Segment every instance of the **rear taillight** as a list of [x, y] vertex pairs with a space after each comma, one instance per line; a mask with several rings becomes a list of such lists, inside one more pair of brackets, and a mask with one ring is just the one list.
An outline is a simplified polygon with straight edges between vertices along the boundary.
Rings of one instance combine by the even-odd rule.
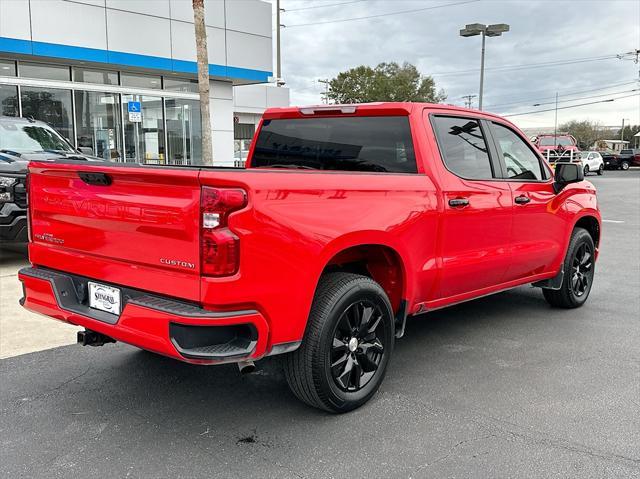
[[201, 195], [201, 274], [211, 276], [223, 276], [235, 274], [239, 270], [240, 250], [240, 240], [228, 226], [228, 218], [231, 213], [243, 208], [247, 203], [247, 196], [244, 190], [237, 188], [225, 188], [203, 187]]

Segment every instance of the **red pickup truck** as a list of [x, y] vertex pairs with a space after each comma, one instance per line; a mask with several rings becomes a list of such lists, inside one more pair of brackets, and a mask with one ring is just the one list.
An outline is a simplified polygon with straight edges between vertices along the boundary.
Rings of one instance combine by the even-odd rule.
[[521, 132], [509, 122], [494, 115], [441, 105], [401, 103], [381, 103], [267, 110], [263, 117], [244, 170], [209, 167], [165, 167], [61, 160], [29, 163], [30, 233], [30, 266], [19, 273], [24, 289], [23, 306], [29, 309], [86, 328], [78, 337], [83, 344], [99, 345], [116, 340], [193, 364], [238, 363], [242, 369], [267, 356], [282, 355], [286, 377], [295, 395], [310, 405], [334, 412], [345, 412], [364, 404], [381, 385], [396, 339], [403, 335], [408, 317], [529, 283], [542, 287], [545, 299], [555, 307], [580, 307], [590, 294], [600, 239], [600, 219], [595, 190], [577, 164], [560, 164], [554, 174]]

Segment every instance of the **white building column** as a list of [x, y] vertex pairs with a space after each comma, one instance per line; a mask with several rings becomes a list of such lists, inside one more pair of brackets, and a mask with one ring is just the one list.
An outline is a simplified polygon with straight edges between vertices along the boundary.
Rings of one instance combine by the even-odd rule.
[[216, 81], [212, 80], [210, 83], [210, 104], [214, 165], [219, 166], [233, 166], [234, 162], [234, 150], [233, 91], [231, 82]]

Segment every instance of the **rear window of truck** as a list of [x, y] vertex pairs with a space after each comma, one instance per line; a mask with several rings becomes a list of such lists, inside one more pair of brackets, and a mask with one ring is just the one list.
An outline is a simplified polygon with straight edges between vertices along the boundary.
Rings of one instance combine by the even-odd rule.
[[405, 173], [416, 173], [417, 169], [408, 116], [382, 116], [377, 117], [318, 118], [265, 120], [256, 140], [255, 148], [251, 161], [251, 167], [293, 168], [318, 170]]

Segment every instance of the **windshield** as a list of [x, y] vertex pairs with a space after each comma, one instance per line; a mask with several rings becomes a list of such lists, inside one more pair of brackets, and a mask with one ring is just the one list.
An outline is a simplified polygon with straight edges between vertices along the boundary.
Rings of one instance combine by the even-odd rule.
[[53, 129], [45, 125], [26, 122], [22, 120], [3, 119], [0, 119], [0, 150], [10, 150], [20, 153], [24, 152], [53, 151], [74, 152], [73, 148]]
[[573, 146], [574, 143], [570, 137], [541, 137], [539, 143], [540, 146]]

